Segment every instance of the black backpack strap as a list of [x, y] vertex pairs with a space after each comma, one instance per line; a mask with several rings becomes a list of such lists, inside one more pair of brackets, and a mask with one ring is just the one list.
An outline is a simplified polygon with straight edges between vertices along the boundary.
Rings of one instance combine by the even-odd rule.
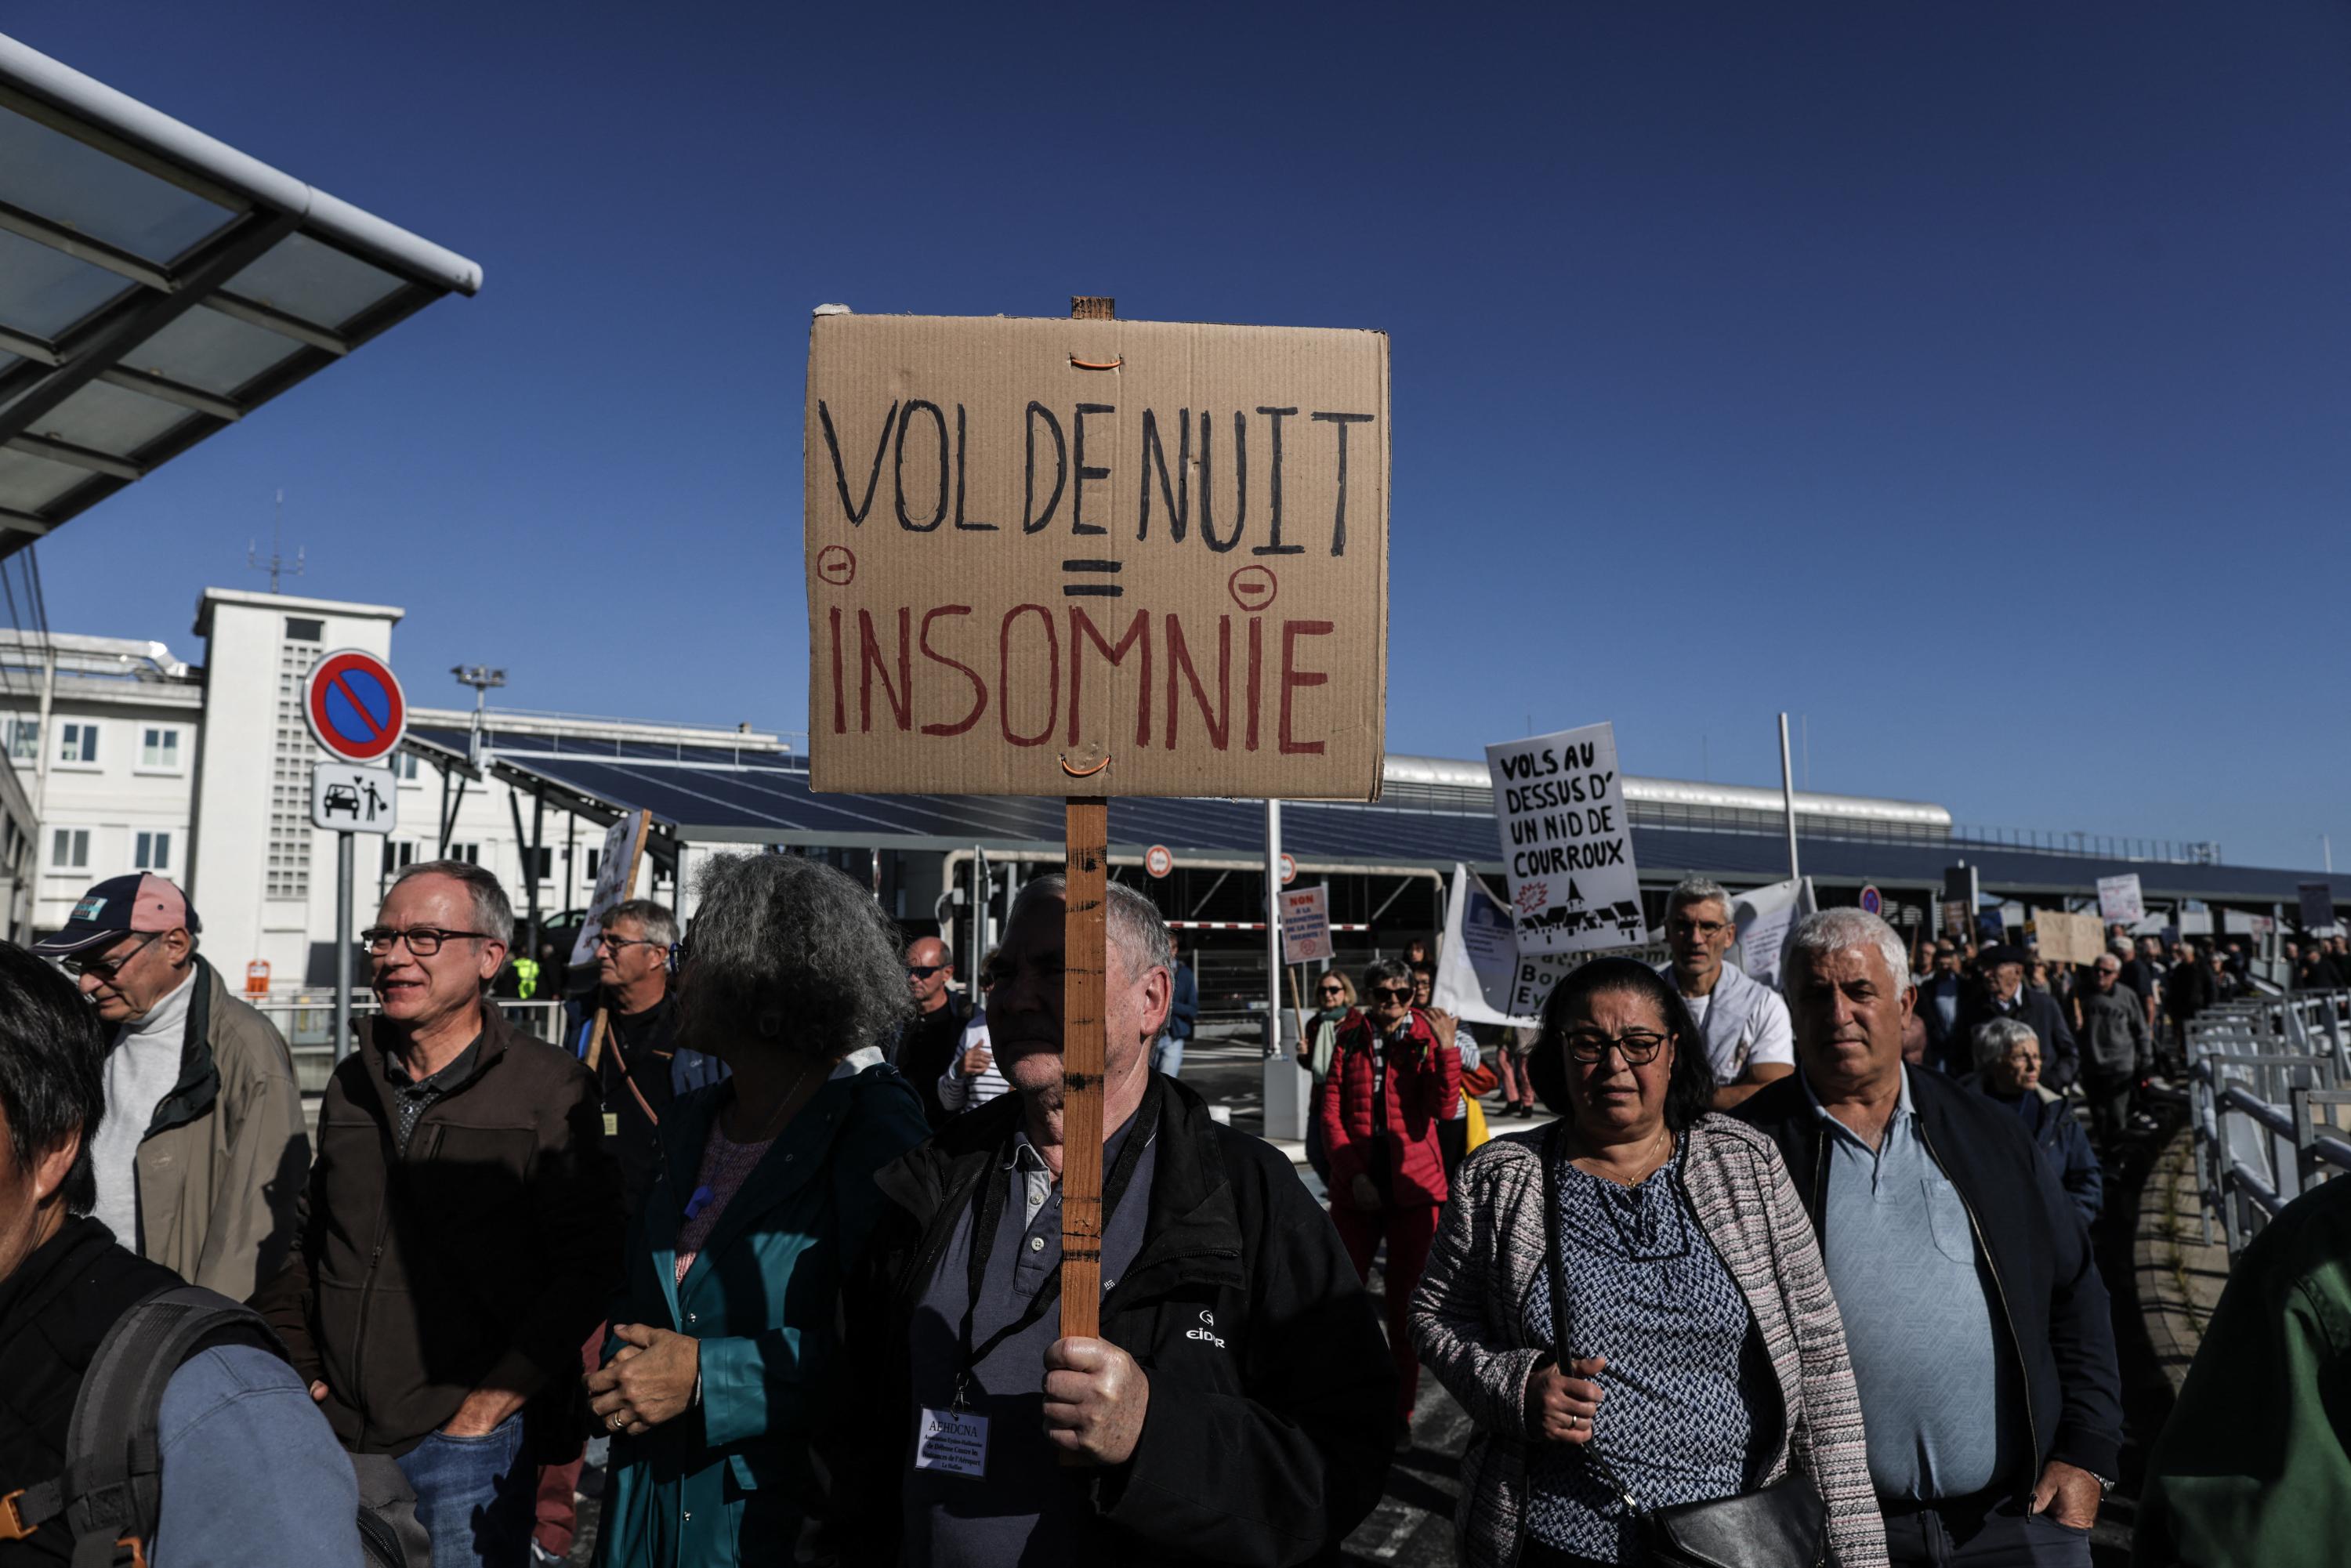
[[191, 1286], [176, 1286], [150, 1296], [124, 1314], [108, 1333], [80, 1385], [68, 1429], [67, 1469], [57, 1482], [56, 1510], [75, 1542], [73, 1568], [109, 1568], [120, 1563], [143, 1563], [161, 1514], [160, 1407], [167, 1385], [184, 1363], [202, 1349], [217, 1343], [245, 1343], [282, 1354], [275, 1336], [256, 1312], [215, 1292]]

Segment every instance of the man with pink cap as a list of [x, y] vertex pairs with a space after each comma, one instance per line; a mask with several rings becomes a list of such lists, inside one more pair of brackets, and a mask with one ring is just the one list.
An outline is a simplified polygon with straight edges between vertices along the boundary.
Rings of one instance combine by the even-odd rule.
[[216, 970], [196, 953], [200, 921], [177, 885], [151, 873], [110, 878], [89, 890], [61, 930], [34, 944], [34, 952], [59, 960], [112, 1035], [105, 1067], [106, 1110], [91, 1146], [98, 1197], [93, 1212], [125, 1247], [200, 1285], [241, 1301], [281, 1268], [294, 1239], [296, 1209], [309, 1164], [309, 1143], [287, 1045], [271, 1023], [227, 990]]

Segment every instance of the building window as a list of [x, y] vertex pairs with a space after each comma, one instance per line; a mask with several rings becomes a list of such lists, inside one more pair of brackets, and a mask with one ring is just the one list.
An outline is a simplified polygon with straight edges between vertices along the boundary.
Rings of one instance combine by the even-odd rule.
[[415, 862], [418, 846], [414, 841], [385, 840], [382, 848], [382, 873], [388, 876]]
[[287, 641], [312, 643], [318, 643], [323, 640], [323, 622], [321, 619], [288, 617], [285, 623], [286, 634]]
[[35, 764], [37, 758], [39, 724], [37, 719], [16, 717], [7, 721], [6, 748], [9, 759], [14, 763]]
[[480, 863], [480, 844], [476, 842], [451, 842], [445, 858], [477, 865]]
[[58, 761], [62, 763], [93, 765], [98, 761], [99, 725], [89, 722], [68, 722], [61, 726]]
[[541, 846], [535, 849], [527, 846], [520, 849], [520, 858], [526, 866], [534, 868], [530, 873], [535, 881], [548, 881], [552, 879], [554, 852], [551, 847]]
[[85, 829], [60, 829], [54, 830], [50, 860], [51, 869], [60, 871], [86, 871], [89, 865], [89, 831]]
[[592, 884], [599, 876], [601, 853], [601, 847], [590, 847], [585, 852], [585, 880]]
[[143, 729], [141, 753], [141, 767], [150, 769], [178, 771], [180, 765], [180, 731], [175, 727], [147, 727]]
[[[309, 852], [312, 832], [308, 813], [311, 764], [320, 756], [310, 738], [301, 709], [301, 690], [319, 650], [298, 643], [298, 622], [287, 621], [287, 641], [279, 646], [276, 715], [274, 723], [265, 887], [266, 896], [272, 899], [306, 899], [309, 890]], [[318, 622], [312, 621], [309, 643], [316, 643]]]
[[419, 776], [419, 758], [414, 753], [403, 752], [395, 756], [392, 762], [392, 770], [396, 779], [402, 781], [415, 781]]
[[161, 873], [169, 872], [172, 841], [172, 834], [168, 832], [140, 831], [135, 836], [134, 865], [136, 870]]

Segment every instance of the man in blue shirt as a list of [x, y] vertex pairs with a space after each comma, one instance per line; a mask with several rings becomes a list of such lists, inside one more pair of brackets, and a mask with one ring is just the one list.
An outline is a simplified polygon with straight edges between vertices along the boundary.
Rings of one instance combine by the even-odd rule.
[[2089, 1564], [2088, 1530], [2117, 1466], [2121, 1435], [2119, 1385], [2107, 1301], [2081, 1220], [2043, 1166], [2020, 1119], [1940, 1074], [1905, 1067], [1900, 1038], [1915, 1001], [1900, 938], [1876, 916], [1842, 907], [1807, 916], [1792, 937], [1785, 979], [1800, 1070], [1754, 1095], [1736, 1113], [1771, 1134], [1811, 1211], [1845, 1327], [1894, 1564]]

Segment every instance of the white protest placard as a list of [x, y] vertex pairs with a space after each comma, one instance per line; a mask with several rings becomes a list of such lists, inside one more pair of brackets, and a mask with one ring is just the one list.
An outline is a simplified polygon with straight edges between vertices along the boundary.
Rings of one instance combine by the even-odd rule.
[[2096, 883], [2102, 922], [2108, 924], [2118, 922], [2133, 925], [2146, 917], [2140, 880], [2137, 873], [2099, 878]]
[[1786, 942], [1796, 922], [1816, 907], [1808, 878], [1773, 883], [1734, 895], [1731, 915], [1738, 932], [1738, 963], [1742, 972], [1761, 984], [1776, 987], [1779, 982]]
[[630, 898], [650, 816], [641, 809], [622, 818], [608, 830], [601, 851], [596, 884], [569, 961], [575, 967], [595, 963], [604, 919], [613, 906]]
[[1487, 747], [1499, 827], [1520, 955], [1587, 953], [1638, 944], [1647, 936], [1612, 724], [1605, 722], [1556, 734]]
[[1470, 1022], [1531, 1026], [1533, 1019], [1507, 1012], [1518, 960], [1510, 913], [1457, 862], [1450, 886], [1445, 929], [1440, 940], [1432, 1006]]
[[1306, 888], [1280, 891], [1280, 915], [1286, 964], [1299, 964], [1329, 959], [1334, 955], [1329, 918], [1327, 883]]
[[1516, 1021], [1531, 1024], [1539, 1020], [1543, 1005], [1558, 982], [1572, 971], [1600, 958], [1626, 957], [1654, 969], [1660, 969], [1671, 959], [1670, 948], [1663, 940], [1651, 939], [1637, 945], [1569, 954], [1520, 953], [1514, 973], [1510, 1002]]

